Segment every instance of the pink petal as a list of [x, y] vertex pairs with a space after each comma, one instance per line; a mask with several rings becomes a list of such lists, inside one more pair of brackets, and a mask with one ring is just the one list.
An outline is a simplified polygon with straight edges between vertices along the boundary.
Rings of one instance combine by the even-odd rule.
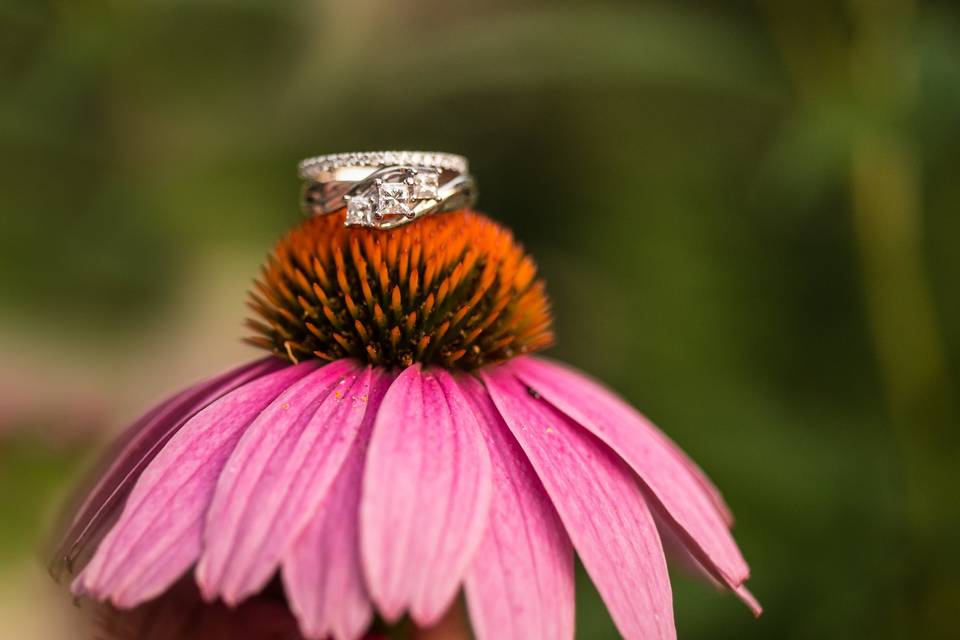
[[546, 400], [607, 444], [630, 465], [650, 492], [654, 504], [699, 562], [722, 583], [733, 590], [749, 577], [749, 569], [710, 495], [662, 434], [627, 404], [591, 380], [566, 368], [540, 359], [524, 358], [513, 364], [519, 377]]
[[689, 576], [703, 580], [707, 582], [719, 590], [726, 590], [726, 586], [719, 582], [710, 572], [703, 568], [702, 564], [690, 553], [685, 544], [676, 533], [676, 529], [664, 521], [663, 517], [654, 510], [654, 517], [666, 556], [675, 566]]
[[361, 503], [361, 548], [370, 594], [387, 621], [394, 621], [408, 608], [413, 619], [419, 626], [429, 626], [439, 619], [451, 603], [486, 526], [491, 491], [489, 458], [476, 418], [450, 374], [438, 368], [423, 372], [418, 364], [404, 370], [387, 392], [376, 421], [366, 462]]
[[255, 380], [222, 397], [191, 418], [170, 440], [145, 470], [133, 488], [118, 522], [106, 536], [89, 564], [74, 583], [74, 591], [103, 599], [108, 598], [118, 607], [130, 608], [161, 593], [195, 562], [200, 553], [204, 516], [212, 498], [217, 478], [238, 440], [249, 424], [289, 386], [316, 368], [312, 362], [294, 366], [289, 366]]
[[204, 550], [196, 568], [196, 578], [204, 597], [210, 601], [220, 595], [230, 606], [260, 590], [274, 574], [286, 549], [308, 524], [354, 443], [366, 411], [371, 375], [371, 368], [362, 369], [353, 360], [340, 360], [319, 369], [300, 380], [285, 393], [282, 402], [275, 402], [246, 430], [230, 457], [219, 479], [206, 519]]
[[623, 462], [603, 445], [543, 400], [532, 396], [507, 365], [481, 371], [481, 375], [497, 408], [533, 466], [558, 512], [575, 547], [622, 635], [627, 638], [675, 638], [671, 589], [663, 551], [653, 518], [633, 475]]
[[359, 545], [359, 500], [365, 455], [374, 420], [392, 377], [374, 368], [366, 412], [354, 445], [318, 510], [285, 555], [282, 566], [283, 581], [291, 608], [297, 617], [305, 636], [318, 639], [332, 637], [338, 640], [350, 640], [360, 637], [370, 624], [373, 612], [363, 577]]
[[743, 585], [741, 585], [735, 589], [735, 593], [748, 607], [756, 618], [758, 618], [763, 614], [763, 609], [761, 605], [749, 590]]
[[[720, 590], [726, 589], [727, 586], [719, 582], [701, 563], [691, 552], [685, 540], [680, 538], [676, 527], [667, 523], [655, 513], [655, 519], [667, 557], [677, 565], [680, 569], [693, 576], [704, 580]], [[751, 611], [756, 618], [761, 616], [763, 609], [759, 603], [743, 584], [732, 591]]]
[[[728, 527], [734, 523], [734, 516], [719, 490], [705, 473], [686, 453], [663, 432], [632, 406], [592, 377], [567, 365], [542, 357], [535, 358], [530, 357], [515, 360], [518, 374], [523, 381], [526, 373], [532, 377], [538, 375], [556, 376], [557, 381], [589, 390], [591, 394], [595, 394], [597, 402], [605, 405], [609, 404], [617, 413], [626, 413], [631, 424], [638, 423], [638, 429], [662, 440], [664, 446], [687, 470], [706, 493], [714, 506]], [[529, 365], [531, 370], [524, 371]]]
[[114, 523], [131, 488], [144, 469], [183, 424], [211, 402], [251, 380], [284, 366], [283, 362], [274, 358], [267, 358], [240, 367], [210, 380], [195, 385], [160, 403], [126, 430], [101, 458], [105, 462], [97, 470], [96, 484], [85, 487], [83, 500], [76, 509], [70, 526], [63, 537], [50, 569], [57, 576], [65, 569], [73, 572], [82, 567], [105, 534]]
[[574, 637], [574, 589], [573, 550], [569, 539], [541, 483], [481, 383], [471, 376], [462, 375], [457, 380], [473, 406], [486, 441], [492, 465], [493, 494], [487, 530], [468, 570], [466, 578], [466, 596], [475, 635], [480, 640], [560, 640]]

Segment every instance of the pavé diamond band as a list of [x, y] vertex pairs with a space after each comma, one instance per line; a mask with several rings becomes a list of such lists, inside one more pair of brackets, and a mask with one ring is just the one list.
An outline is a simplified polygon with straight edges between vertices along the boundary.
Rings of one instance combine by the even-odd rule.
[[462, 156], [447, 153], [412, 151], [380, 151], [376, 152], [345, 153], [320, 156], [301, 161], [298, 174], [306, 181], [302, 200], [305, 211], [311, 215], [324, 215], [347, 208], [345, 225], [390, 229], [422, 216], [471, 206], [476, 200], [476, 184], [468, 172], [468, 161]]

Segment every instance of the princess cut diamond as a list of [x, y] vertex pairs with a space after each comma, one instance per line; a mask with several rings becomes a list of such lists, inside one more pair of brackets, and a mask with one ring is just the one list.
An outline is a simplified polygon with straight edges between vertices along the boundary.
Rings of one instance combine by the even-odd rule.
[[378, 187], [377, 217], [395, 215], [412, 216], [413, 212], [411, 206], [413, 203], [413, 195], [411, 186], [404, 182], [383, 182]]
[[438, 175], [436, 171], [430, 170], [419, 170], [414, 177], [414, 197], [418, 199], [436, 199], [438, 196]]
[[373, 211], [373, 205], [370, 199], [364, 196], [352, 196], [348, 202], [345, 223], [348, 225], [358, 225], [367, 226], [371, 223]]

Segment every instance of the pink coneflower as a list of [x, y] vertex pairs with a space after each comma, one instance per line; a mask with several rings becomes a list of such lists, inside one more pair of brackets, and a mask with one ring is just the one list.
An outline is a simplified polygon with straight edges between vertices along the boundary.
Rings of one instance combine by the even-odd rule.
[[255, 342], [274, 355], [199, 384], [162, 403], [133, 426], [108, 456], [110, 463], [73, 517], [57, 560], [75, 574], [73, 592], [126, 610], [162, 597], [191, 572], [203, 599], [234, 607], [277, 587], [305, 638], [359, 639], [378, 616], [387, 625], [407, 615], [416, 627], [429, 627], [443, 617], [463, 588], [473, 630], [479, 639], [571, 639], [574, 631], [574, 551], [579, 555], [623, 637], [675, 638], [671, 589], [661, 538], [711, 580], [735, 592], [757, 614], [759, 607], [744, 586], [749, 571], [729, 531], [732, 518], [719, 493], [695, 464], [663, 433], [612, 392], [567, 366], [529, 354], [553, 343], [549, 304], [533, 263], [507, 231], [479, 213], [460, 212], [428, 217], [393, 231], [344, 228], [342, 214], [308, 219], [278, 243], [253, 296]]

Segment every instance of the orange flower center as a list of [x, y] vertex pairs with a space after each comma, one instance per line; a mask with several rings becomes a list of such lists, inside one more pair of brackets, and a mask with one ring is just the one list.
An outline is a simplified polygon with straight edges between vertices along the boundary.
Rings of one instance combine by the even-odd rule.
[[426, 217], [391, 231], [343, 227], [343, 213], [307, 219], [278, 242], [250, 296], [252, 308], [260, 318], [247, 321], [256, 334], [247, 340], [293, 362], [313, 357], [328, 361], [351, 356], [382, 366], [405, 366], [418, 362], [468, 370], [548, 347], [553, 343], [552, 319], [542, 280], [537, 278], [536, 266], [508, 230], [477, 212], [463, 211]]

